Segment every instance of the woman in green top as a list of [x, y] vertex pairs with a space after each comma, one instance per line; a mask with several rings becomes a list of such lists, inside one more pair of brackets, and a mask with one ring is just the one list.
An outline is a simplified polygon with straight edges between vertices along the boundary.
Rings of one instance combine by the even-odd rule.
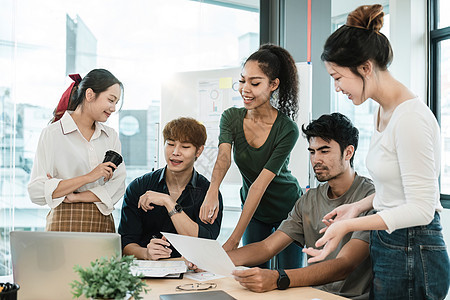
[[[270, 235], [286, 217], [301, 195], [301, 189], [296, 179], [287, 168], [290, 154], [299, 136], [298, 128], [294, 121], [298, 110], [298, 77], [295, 63], [291, 55], [283, 48], [273, 45], [262, 45], [259, 50], [251, 55], [245, 63], [241, 75], [239, 90], [244, 102], [244, 108], [231, 108], [223, 112], [220, 123], [219, 151], [212, 175], [211, 184], [200, 211], [200, 218], [203, 222], [213, 223], [217, 215], [219, 187], [231, 164], [231, 153], [232, 147], [235, 162], [241, 172], [243, 183], [240, 192], [243, 208], [238, 224], [229, 238], [223, 246], [225, 250], [236, 249], [242, 236], [244, 244], [261, 241]], [[302, 258], [301, 248], [293, 244], [278, 255], [279, 268], [296, 268], [301, 266]], [[261, 267], [270, 266], [268, 262]]]

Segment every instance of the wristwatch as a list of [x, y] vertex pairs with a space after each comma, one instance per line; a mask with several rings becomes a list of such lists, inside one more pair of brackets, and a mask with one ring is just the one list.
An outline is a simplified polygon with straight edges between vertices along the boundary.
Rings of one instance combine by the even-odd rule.
[[176, 203], [174, 208], [170, 211], [168, 213], [169, 217], [171, 217], [176, 214], [179, 213], [181, 213], [183, 210], [182, 206], [180, 204]]
[[278, 269], [279, 276], [277, 282], [277, 288], [280, 290], [284, 290], [288, 288], [290, 284], [290, 280], [288, 276], [284, 270], [282, 269]]

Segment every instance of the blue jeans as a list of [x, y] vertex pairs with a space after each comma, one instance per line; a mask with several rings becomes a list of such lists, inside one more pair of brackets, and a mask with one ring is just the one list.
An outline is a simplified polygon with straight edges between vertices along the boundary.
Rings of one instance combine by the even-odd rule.
[[[269, 269], [271, 266], [271, 261], [273, 269], [290, 269], [303, 267], [303, 253], [301, 248], [294, 243], [293, 243], [286, 248], [273, 258], [257, 267]], [[244, 233], [243, 238], [243, 244], [245, 245], [261, 241], [269, 236], [277, 229], [281, 222], [269, 224], [262, 222], [252, 217]]]
[[383, 230], [371, 232], [370, 247], [370, 252], [374, 277], [371, 292], [371, 299], [444, 299], [447, 294], [450, 282], [450, 263], [445, 243], [443, 239], [439, 213], [436, 213], [432, 222], [427, 225], [396, 230], [390, 234]]

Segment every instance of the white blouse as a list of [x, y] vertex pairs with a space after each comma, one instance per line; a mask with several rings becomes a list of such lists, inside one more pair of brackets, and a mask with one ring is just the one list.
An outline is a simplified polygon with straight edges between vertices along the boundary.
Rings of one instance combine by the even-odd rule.
[[[434, 116], [428, 107], [420, 99], [415, 98], [404, 102], [396, 107], [386, 128], [381, 132], [375, 129], [371, 141], [366, 162], [367, 167], [373, 179], [376, 191], [373, 206], [386, 224], [390, 233], [397, 229], [429, 224], [433, 218], [435, 211], [442, 211], [438, 180], [440, 172], [440, 159], [441, 151], [439, 126]], [[378, 113], [375, 117], [375, 128], [377, 127]]]
[[[66, 112], [60, 120], [47, 126], [41, 133], [36, 153], [28, 189], [29, 195], [32, 202], [39, 205], [47, 205], [51, 208], [56, 208], [66, 197], [52, 198], [53, 193], [61, 180], [69, 179], [87, 174], [103, 162], [106, 151], [111, 150], [121, 153], [121, 144], [117, 133], [111, 128], [95, 121], [95, 130], [89, 142], [84, 138], [71, 116], [71, 112]], [[111, 214], [115, 205], [123, 196], [125, 189], [126, 168], [122, 162], [115, 171], [112, 178], [105, 183], [103, 177], [96, 181], [80, 187], [76, 192], [91, 191], [99, 198], [101, 202], [95, 202], [100, 212], [105, 215]], [[47, 173], [53, 178], [48, 180]]]

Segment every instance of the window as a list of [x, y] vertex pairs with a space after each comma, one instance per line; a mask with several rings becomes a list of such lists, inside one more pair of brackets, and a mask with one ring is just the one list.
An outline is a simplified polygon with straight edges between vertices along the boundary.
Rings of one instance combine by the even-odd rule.
[[430, 105], [441, 127], [441, 172], [440, 183], [441, 199], [444, 207], [450, 208], [450, 32], [449, 11], [450, 7], [448, 1], [439, 0], [435, 0], [430, 2], [430, 61]]
[[[243, 59], [259, 47], [259, 1], [212, 1], [162, 0], [125, 2], [118, 0], [80, 1], [70, 2], [54, 0], [44, 1], [25, 0], [21, 1], [4, 0], [0, 12], [0, 246], [0, 276], [11, 273], [8, 232], [15, 229], [28, 230], [43, 230], [48, 209], [31, 203], [26, 190], [40, 132], [48, 123], [61, 95], [71, 82], [66, 75], [79, 72], [83, 77], [89, 70], [96, 68], [107, 68], [125, 85], [125, 96], [121, 110], [110, 118], [108, 122], [120, 135], [124, 157], [127, 167], [127, 184], [135, 178], [164, 164], [158, 156], [161, 143], [157, 138], [164, 124], [160, 124], [161, 86], [172, 73], [191, 71], [220, 69], [227, 67], [239, 67]], [[114, 214], [116, 226], [120, 223], [120, 201]], [[233, 200], [225, 198], [225, 206], [233, 206]], [[224, 214], [235, 215], [239, 213], [230, 210]], [[235, 225], [223, 223], [224, 229]]]
[[449, 12], [449, 2], [445, 0], [432, 0], [428, 2], [428, 10], [430, 34], [429, 37], [430, 47], [429, 58], [430, 81], [429, 86], [430, 102], [430, 106], [440, 125], [441, 131], [441, 171], [440, 182], [441, 202], [444, 208], [445, 208], [441, 214], [441, 219], [443, 230], [444, 239], [447, 245], [450, 243], [450, 209], [450, 170], [450, 31]]
[[431, 2], [435, 3], [437, 11], [434, 14], [435, 21], [436, 27], [432, 29], [439, 29], [444, 28], [450, 26], [450, 2], [445, 0], [435, 0]]

